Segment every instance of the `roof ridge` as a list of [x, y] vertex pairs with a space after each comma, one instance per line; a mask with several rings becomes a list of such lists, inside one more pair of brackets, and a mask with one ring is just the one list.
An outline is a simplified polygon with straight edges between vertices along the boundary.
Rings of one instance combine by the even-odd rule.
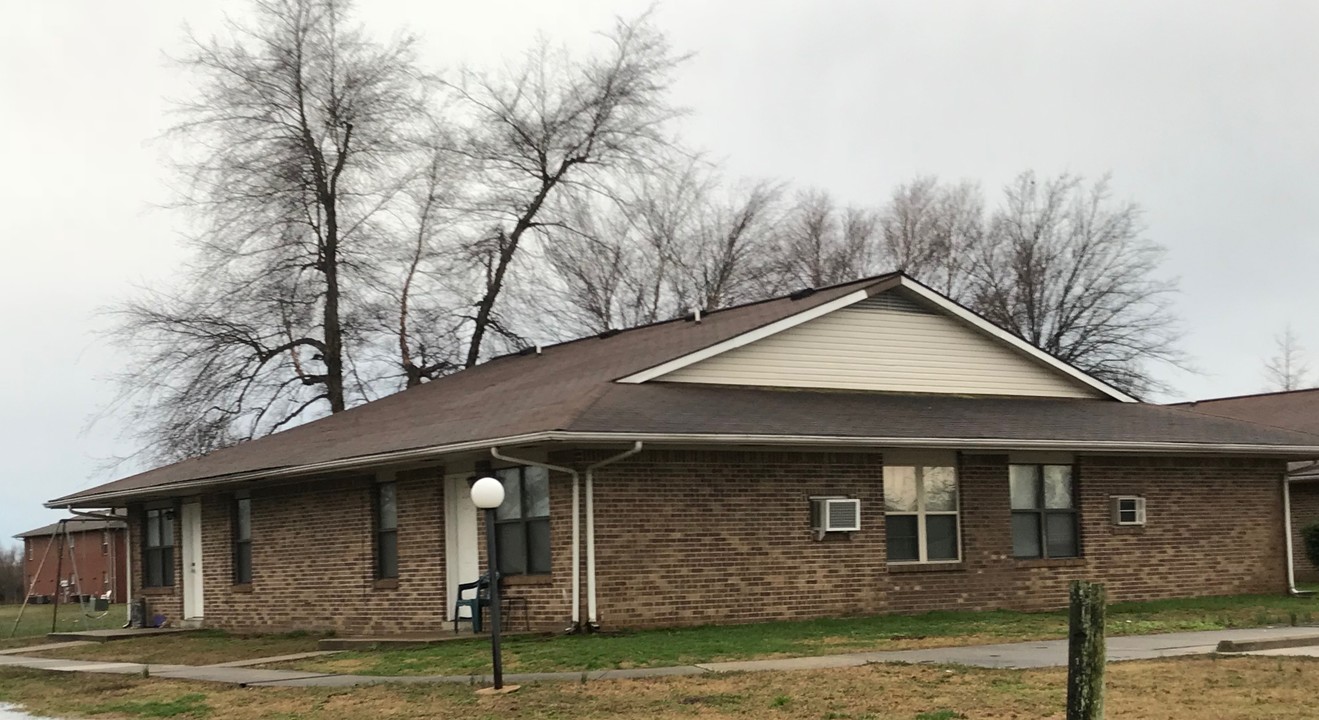
[[1316, 387], [1274, 391], [1208, 398], [1187, 401], [1176, 403], [1168, 403], [1167, 406], [1193, 406], [1203, 403], [1218, 402], [1222, 401], [1269, 397], [1315, 392], [1319, 392], [1319, 386]]
[[[800, 298], [792, 297], [805, 289], [802, 289], [771, 297], [713, 309], [701, 309], [702, 316], [707, 317], [787, 299], [795, 300], [806, 299], [815, 294], [848, 286], [868, 283], [873, 284], [897, 276], [904, 276], [903, 271], [897, 270], [820, 287], [804, 288], [812, 291], [810, 295]], [[609, 338], [622, 334], [672, 323], [689, 321], [689, 315], [682, 316], [588, 334], [539, 347], [544, 350], [593, 339], [608, 339], [601, 336], [610, 332]], [[518, 350], [491, 357], [485, 363], [508, 358], [521, 356], [527, 348]]]

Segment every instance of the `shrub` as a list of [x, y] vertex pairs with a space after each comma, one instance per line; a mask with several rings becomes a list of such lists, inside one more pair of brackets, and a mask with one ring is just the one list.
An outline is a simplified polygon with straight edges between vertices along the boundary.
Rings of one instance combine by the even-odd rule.
[[1319, 568], [1319, 521], [1315, 521], [1305, 526], [1302, 530], [1302, 539], [1306, 555], [1310, 562], [1315, 568]]

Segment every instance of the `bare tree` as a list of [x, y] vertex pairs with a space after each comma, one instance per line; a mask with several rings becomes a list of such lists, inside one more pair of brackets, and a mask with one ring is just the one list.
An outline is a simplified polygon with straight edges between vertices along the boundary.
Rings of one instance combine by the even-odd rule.
[[1305, 352], [1289, 323], [1281, 334], [1274, 336], [1276, 354], [1265, 362], [1264, 373], [1270, 390], [1287, 391], [1301, 389], [1308, 386], [1309, 365], [1305, 358]]
[[882, 247], [880, 253], [888, 269], [900, 269], [954, 299], [966, 301], [973, 262], [984, 233], [983, 199], [978, 185], [966, 182], [950, 185], [942, 185], [932, 176], [918, 178], [895, 189], [888, 204], [881, 213]]
[[1142, 237], [1139, 206], [1129, 202], [1115, 202], [1111, 197], [1107, 178], [1088, 184], [1070, 174], [1041, 180], [1027, 171], [1006, 188], [1003, 206], [995, 210], [975, 258], [969, 298], [974, 309], [1040, 348], [1128, 392], [1143, 393], [1159, 387], [1147, 371], [1150, 362], [1180, 363], [1183, 355], [1174, 347], [1179, 335], [1169, 302], [1176, 283], [1155, 276], [1164, 249]]
[[775, 259], [772, 254], [772, 229], [780, 215], [781, 185], [760, 180], [722, 189], [712, 186], [694, 206], [690, 226], [673, 248], [672, 288], [678, 306], [684, 309], [713, 309], [760, 299], [775, 293]]
[[0, 548], [0, 604], [21, 602], [26, 591], [24, 584], [24, 561], [22, 545], [8, 545]]
[[673, 313], [673, 301], [669, 292], [670, 258], [683, 219], [669, 204], [677, 199], [657, 183], [644, 183], [641, 189], [625, 198], [575, 194], [568, 199], [569, 208], [562, 211], [569, 227], [553, 234], [546, 244], [546, 258], [563, 285], [562, 314], [568, 318], [569, 328], [587, 333], [651, 323]]
[[873, 254], [878, 223], [875, 212], [863, 208], [851, 207], [840, 209], [828, 194], [819, 190], [810, 190], [798, 194], [795, 201], [787, 210], [774, 231], [779, 289], [826, 286], [863, 277], [873, 271]]
[[133, 368], [119, 378], [132, 423], [156, 460], [175, 459], [273, 431], [309, 414], [344, 410], [363, 390], [354, 379], [350, 352], [359, 320], [351, 288], [373, 250], [371, 219], [400, 191], [396, 160], [410, 151], [410, 133], [424, 114], [424, 83], [413, 65], [411, 38], [377, 44], [346, 19], [347, 3], [340, 0], [259, 0], [251, 24], [231, 24], [225, 38], [194, 41], [194, 51], [182, 64], [194, 73], [196, 96], [180, 108], [181, 120], [172, 132], [183, 142], [178, 163], [189, 184], [180, 204], [198, 220], [199, 229], [190, 242], [195, 259], [175, 291], [153, 291], [119, 309], [118, 340], [137, 357]]
[[547, 228], [565, 228], [569, 218], [548, 216], [554, 194], [570, 188], [581, 193], [612, 194], [610, 180], [619, 174], [641, 169], [670, 143], [664, 127], [677, 113], [666, 102], [672, 72], [682, 59], [673, 55], [663, 35], [644, 17], [635, 21], [619, 20], [612, 31], [604, 36], [608, 51], [579, 61], [542, 43], [516, 72], [495, 76], [467, 71], [451, 88], [473, 121], [463, 149], [480, 184], [473, 210], [486, 222], [468, 246], [477, 289], [464, 363], [467, 368], [478, 363], [491, 332], [518, 340], [510, 325], [498, 312], [499, 301], [520, 248], [528, 236], [548, 237]]

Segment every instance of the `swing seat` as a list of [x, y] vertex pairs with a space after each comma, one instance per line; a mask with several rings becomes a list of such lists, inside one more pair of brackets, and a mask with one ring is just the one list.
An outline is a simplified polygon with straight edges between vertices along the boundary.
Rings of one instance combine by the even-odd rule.
[[96, 597], [93, 602], [93, 612], [105, 612], [109, 610], [110, 604], [108, 599], [101, 597]]

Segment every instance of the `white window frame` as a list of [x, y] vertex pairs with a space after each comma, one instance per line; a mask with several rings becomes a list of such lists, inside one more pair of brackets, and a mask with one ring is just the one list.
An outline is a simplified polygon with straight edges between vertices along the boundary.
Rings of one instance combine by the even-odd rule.
[[[1144, 496], [1130, 495], [1110, 496], [1113, 525], [1120, 527], [1144, 527], [1147, 523], [1146, 502]], [[1122, 520], [1122, 509], [1120, 504], [1124, 501], [1133, 501], [1135, 506], [1130, 512], [1136, 513], [1136, 520], [1128, 522]]]
[[[886, 560], [889, 565], [946, 564], [955, 564], [963, 562], [962, 549], [961, 496], [960, 475], [957, 465], [937, 462], [914, 463], [896, 463], [890, 464], [886, 462], [885, 467], [915, 467], [917, 506], [916, 512], [902, 511], [888, 511], [885, 503], [885, 522], [891, 516], [917, 516], [918, 560]], [[930, 511], [926, 509], [926, 494], [924, 488], [924, 467], [950, 467], [953, 471], [956, 500], [956, 508], [952, 511]], [[932, 560], [928, 556], [928, 547], [926, 527], [926, 518], [931, 515], [956, 517], [956, 558]]]

